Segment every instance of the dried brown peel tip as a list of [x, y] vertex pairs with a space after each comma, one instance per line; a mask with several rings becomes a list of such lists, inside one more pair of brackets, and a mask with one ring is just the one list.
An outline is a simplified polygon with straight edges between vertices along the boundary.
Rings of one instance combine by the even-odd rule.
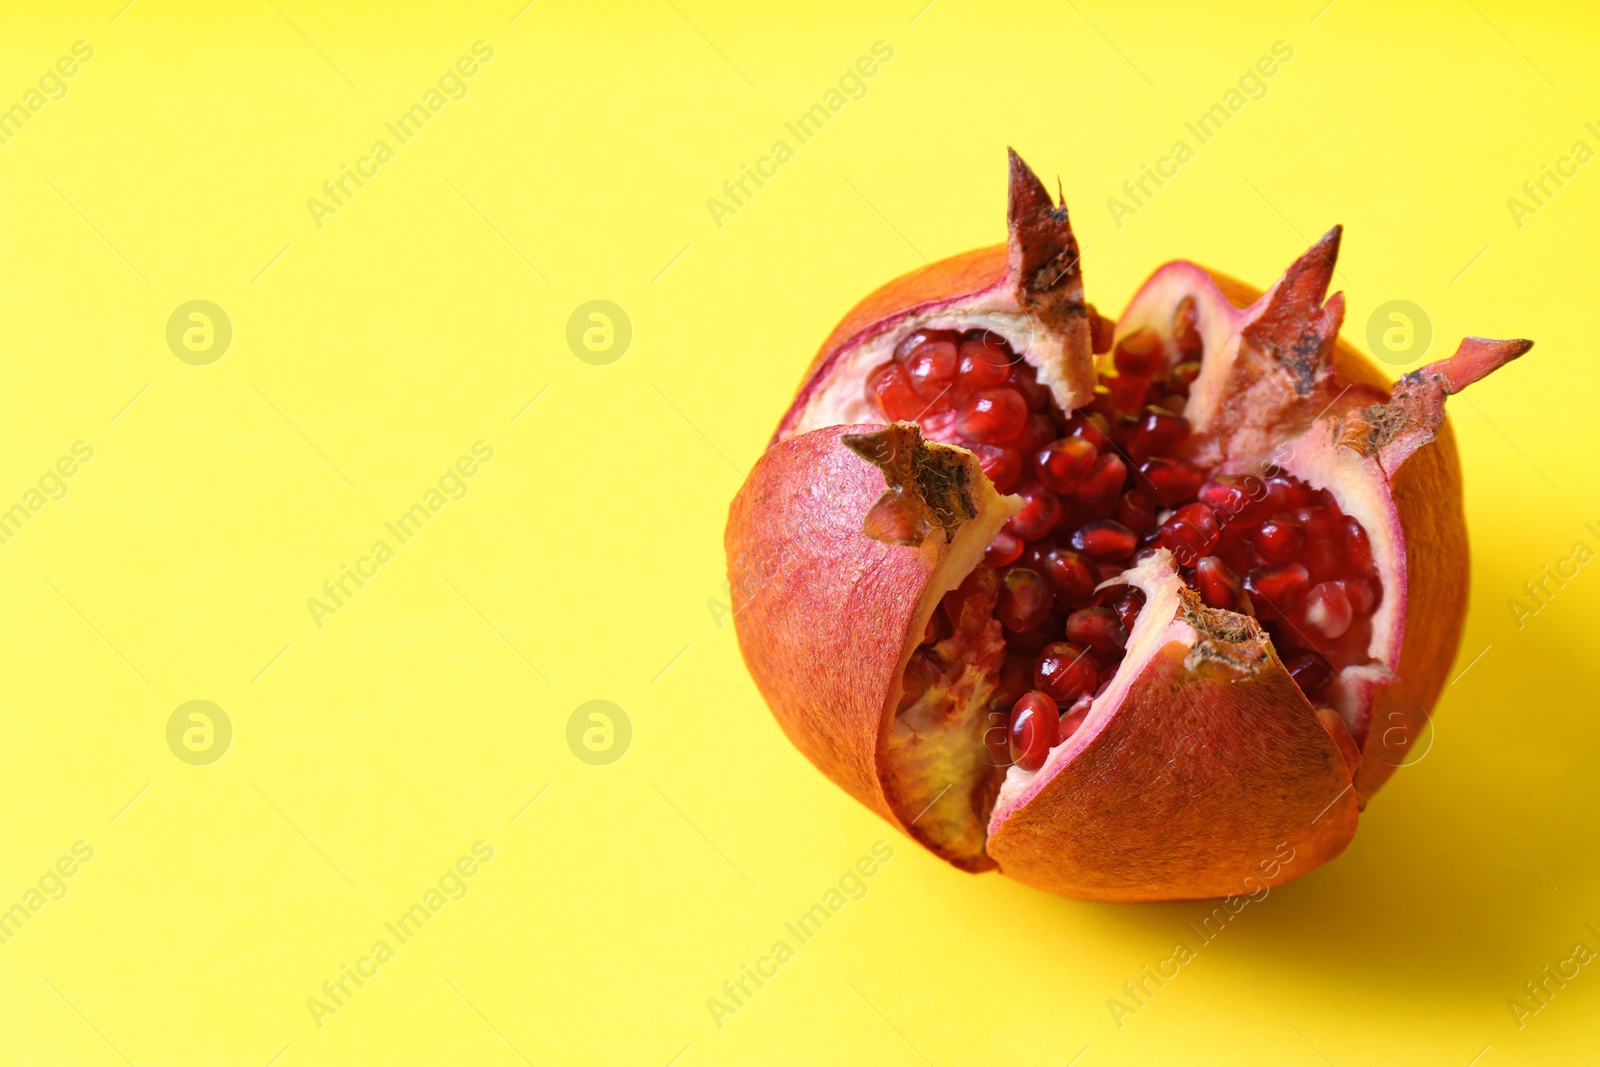
[[1384, 470], [1392, 474], [1404, 461], [1434, 438], [1445, 417], [1444, 400], [1530, 350], [1534, 342], [1525, 339], [1503, 340], [1472, 337], [1464, 338], [1453, 355], [1406, 374], [1394, 384], [1390, 401], [1351, 413], [1338, 428], [1337, 442], [1367, 457], [1376, 457]]
[[1362, 393], [1344, 399], [1350, 384], [1342, 377], [1336, 356], [1346, 305], [1342, 292], [1326, 297], [1340, 247], [1342, 228], [1335, 226], [1295, 260], [1263, 300], [1239, 289], [1238, 283], [1230, 283], [1245, 303], [1238, 306], [1236, 351], [1216, 382], [1205, 385], [1201, 425], [1214, 444], [1209, 450], [1213, 462], [1223, 455], [1264, 458], [1275, 444], [1298, 436], [1333, 406], [1354, 407]]
[[977, 514], [968, 489], [970, 475], [968, 454], [949, 447], [929, 448], [916, 424], [899, 421], [874, 432], [843, 435], [840, 439], [848, 448], [882, 470], [888, 487], [867, 512], [861, 529], [865, 535], [886, 544], [920, 547], [935, 529], [942, 529], [948, 544], [958, 529]]
[[1075, 319], [1086, 331], [1088, 313], [1084, 298], [1079, 249], [1064, 202], [1058, 207], [1041, 181], [1014, 150], [1008, 149], [1010, 170], [1008, 220], [1013, 256], [1020, 256], [1016, 299], [1021, 306], [1037, 314], [1049, 327], [1065, 331]]
[[1346, 309], [1343, 294], [1338, 292], [1324, 303], [1339, 251], [1343, 227], [1336, 225], [1291, 266], [1274, 291], [1266, 309], [1241, 335], [1241, 349], [1267, 357], [1288, 375], [1299, 397], [1307, 397], [1331, 379], [1333, 372], [1333, 348]]
[[1268, 638], [1254, 618], [1239, 613], [1207, 606], [1194, 590], [1184, 587], [1179, 589], [1178, 617], [1196, 631], [1197, 639], [1185, 657], [1184, 666], [1190, 672], [1220, 674], [1232, 681], [1240, 681], [1255, 677], [1269, 664]]

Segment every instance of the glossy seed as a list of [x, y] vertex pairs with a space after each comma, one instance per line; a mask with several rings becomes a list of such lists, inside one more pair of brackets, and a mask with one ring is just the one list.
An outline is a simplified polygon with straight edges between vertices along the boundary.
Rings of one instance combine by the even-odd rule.
[[1027, 771], [1037, 770], [1044, 764], [1051, 748], [1056, 745], [1059, 726], [1059, 706], [1047, 693], [1032, 690], [1020, 697], [1012, 711], [1008, 730], [1011, 758], [1015, 765]]
[[1083, 693], [1092, 691], [1098, 683], [1099, 665], [1086, 647], [1068, 642], [1055, 642], [1045, 646], [1035, 663], [1034, 679], [1035, 687], [1061, 703], [1069, 704]]

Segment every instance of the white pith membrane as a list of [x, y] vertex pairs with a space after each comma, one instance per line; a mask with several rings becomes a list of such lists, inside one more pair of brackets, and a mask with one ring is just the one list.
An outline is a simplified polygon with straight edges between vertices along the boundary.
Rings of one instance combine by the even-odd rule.
[[[927, 588], [910, 630], [877, 755], [888, 801], [911, 833], [963, 867], [993, 866], [985, 851], [992, 812], [1009, 810], [1036, 792], [1102, 729], [1151, 655], [1173, 640], [1192, 647], [1197, 632], [1179, 616], [1180, 589], [1188, 588], [1165, 548], [1101, 586], [1125, 583], [1142, 590], [1148, 599], [1128, 635], [1125, 655], [1109, 683], [1104, 683], [1075, 731], [1056, 745], [1036, 772], [998, 761], [983, 739], [990, 730], [1005, 733], [1007, 714], [990, 710], [1007, 641], [1001, 622], [992, 617], [978, 636], [956, 632], [933, 646], [937, 658], [925, 656], [919, 644], [942, 599], [978, 565], [991, 538], [1020, 503], [1019, 496], [995, 497], [996, 505], [978, 504], [978, 518], [969, 522]], [[1391, 679], [1404, 600], [1403, 549], [1397, 516], [1375, 462], [1328, 440], [1329, 418], [1298, 439], [1287, 456], [1270, 434], [1236, 436], [1226, 454], [1216, 448], [1202, 459], [1183, 453], [1211, 475], [1258, 472], [1261, 462], [1277, 454], [1280, 468], [1318, 490], [1328, 490], [1345, 516], [1354, 517], [1368, 531], [1382, 591], [1367, 652], [1374, 662], [1336, 669], [1335, 682], [1311, 704], [1330, 705], [1362, 737], [1374, 691]], [[863, 388], [869, 373], [892, 357], [897, 345], [914, 331], [985, 328], [1005, 338], [1051, 389], [1060, 413], [1074, 410], [1060, 403], [1061, 381], [1047, 381], [1035, 341], [1043, 329], [1025, 313], [996, 310], [993, 298], [983, 297], [923, 310], [841, 352], [787, 434], [840, 424], [881, 424], [889, 420]], [[1239, 347], [1240, 330], [1257, 308], [1234, 310], [1200, 269], [1182, 263], [1205, 280], [1209, 295], [1193, 277], [1180, 275], [1161, 285], [1161, 271], [1140, 292], [1139, 303], [1117, 327], [1117, 341], [1143, 327], [1171, 342], [1173, 310], [1183, 296], [1193, 296], [1204, 354], [1184, 412], [1199, 439]], [[919, 697], [901, 707], [906, 667], [920, 654], [937, 668], [932, 681]]]

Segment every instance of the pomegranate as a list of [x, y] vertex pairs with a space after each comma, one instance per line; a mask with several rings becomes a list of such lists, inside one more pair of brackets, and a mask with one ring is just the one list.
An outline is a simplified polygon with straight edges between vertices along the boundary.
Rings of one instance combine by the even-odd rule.
[[1467, 598], [1467, 561], [1459, 466], [1443, 400], [1531, 348], [1531, 342], [1466, 338], [1455, 353], [1391, 384], [1339, 336], [1345, 298], [1327, 295], [1342, 232], [1335, 226], [1264, 293], [1185, 260], [1159, 267], [1113, 324], [1087, 302], [1068, 212], [1012, 152], [1007, 244], [956, 256], [888, 283], [848, 313], [818, 353], [774, 436], [732, 504], [726, 538], [738, 641], [755, 682], [790, 740], [835, 782], [933, 852], [965, 871], [993, 870], [1053, 892], [1116, 901], [1223, 896], [1295, 878], [1344, 850], [1364, 806], [1418, 738], [1455, 655]]

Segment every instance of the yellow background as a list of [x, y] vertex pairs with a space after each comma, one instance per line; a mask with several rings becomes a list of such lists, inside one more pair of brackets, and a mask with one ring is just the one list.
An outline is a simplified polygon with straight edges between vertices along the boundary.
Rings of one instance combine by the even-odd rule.
[[[1505, 202], [1600, 124], [1596, 19], [1585, 4], [1308, 0], [1201, 14], [1193, 4], [810, 4], [787, 13], [710, 2], [389, 4], [342, 12], [297, 0], [218, 5], [109, 0], [8, 17], [0, 43], [0, 104], [16, 101], [79, 39], [95, 54], [0, 153], [0, 504], [9, 506], [80, 439], [95, 455], [0, 551], [0, 907], [11, 905], [79, 839], [95, 854], [0, 952], [0, 1061], [35, 1064], [883, 1064], [1560, 1063], [1593, 1056], [1600, 976], [1588, 966], [1520, 1029], [1506, 1003], [1600, 924], [1596, 698], [1584, 623], [1600, 606], [1600, 573], [1592, 563], [1519, 628], [1507, 603], [1600, 520], [1595, 468], [1594, 263], [1600, 164], [1590, 163], [1519, 229]], [[847, 798], [788, 747], [749, 681], [720, 606], [724, 511], [820, 339], [855, 299], [897, 273], [1003, 236], [1005, 145], [1066, 188], [1092, 298], [1113, 315], [1156, 263], [1188, 255], [1264, 286], [1328, 225], [1345, 223], [1346, 335], [1364, 348], [1368, 316], [1392, 298], [1424, 307], [1443, 356], [1463, 333], [1536, 338], [1532, 354], [1454, 402], [1474, 549], [1472, 614], [1431, 749], [1378, 795], [1346, 856], [1251, 906], [1119, 1030], [1106, 1002], [1170, 951], [1205, 907], [1091, 905], [943, 867]], [[1105, 204], [1280, 39], [1295, 56], [1143, 209], [1116, 226]], [[738, 1013], [715, 1025], [706, 1005], [881, 838], [895, 858]], [[480, 439], [495, 456], [348, 604], [317, 627], [306, 605]], [[306, 205], [480, 39], [495, 56], [320, 229]], [[706, 204], [880, 40], [894, 56], [739, 212], [715, 224]], [[495, 857], [320, 1028], [306, 1005], [480, 839]], [[231, 750], [208, 767], [181, 763], [165, 742], [169, 715], [192, 699], [214, 700], [234, 724]], [[568, 716], [592, 698], [619, 704], [634, 728], [630, 751], [608, 767], [581, 763], [567, 743]], [[167, 317], [193, 298], [221, 305], [235, 332], [223, 359], [194, 367], [167, 348]], [[635, 336], [623, 359], [590, 366], [566, 345], [567, 317], [593, 298], [625, 308]]]

